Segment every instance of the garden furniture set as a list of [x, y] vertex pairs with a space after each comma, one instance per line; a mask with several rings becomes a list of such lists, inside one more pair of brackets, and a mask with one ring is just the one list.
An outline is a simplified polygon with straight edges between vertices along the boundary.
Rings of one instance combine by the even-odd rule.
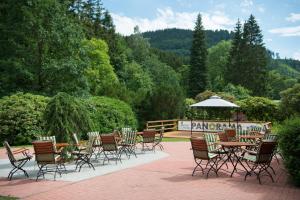
[[261, 176], [266, 175], [270, 177], [273, 183], [274, 181], [272, 174], [276, 175], [274, 170], [271, 165], [272, 158], [278, 159], [275, 155], [278, 153], [277, 146], [277, 140], [276, 135], [268, 133], [262, 135], [257, 133], [255, 134], [244, 135], [239, 137], [236, 133], [235, 129], [225, 129], [224, 132], [217, 133], [204, 133], [204, 137], [191, 138], [191, 143], [194, 159], [196, 165], [193, 170], [192, 175], [194, 177], [195, 172], [201, 170], [203, 174], [206, 169], [206, 177], [208, 177], [210, 171], [214, 171], [218, 177], [218, 171], [223, 170], [223, 166], [228, 167], [228, 162], [233, 166], [232, 170], [230, 173], [230, 177], [239, 170], [241, 170], [245, 172], [244, 180], [246, 180], [247, 176], [256, 175], [259, 182], [261, 185]]
[[[92, 132], [88, 133], [88, 139], [85, 143], [78, 140], [77, 134], [73, 134], [74, 143], [57, 143], [55, 136], [39, 137], [37, 141], [32, 142], [36, 163], [39, 169], [37, 173], [36, 181], [41, 177], [45, 178], [45, 173], [54, 173], [54, 180], [56, 180], [56, 176], [57, 174], [61, 175], [67, 172], [65, 165], [66, 162], [65, 155], [68, 154], [72, 155], [70, 161], [75, 161], [75, 170], [80, 172], [83, 166], [86, 165], [94, 170], [96, 170], [92, 162], [92, 158], [97, 161], [101, 158], [104, 165], [106, 161], [108, 162], [115, 159], [116, 165], [118, 162], [122, 163], [121, 155], [125, 154], [129, 160], [132, 154], [137, 158], [136, 150], [139, 143], [141, 146], [141, 152], [145, 152], [146, 150], [155, 151], [156, 146], [163, 150], [161, 142], [163, 137], [163, 133], [157, 134], [156, 130], [145, 130], [142, 132], [137, 132], [129, 127], [120, 131], [115, 131], [110, 134], [101, 134], [98, 132]], [[10, 181], [15, 173], [20, 170], [28, 177], [27, 173], [23, 167], [27, 162], [33, 158], [28, 149], [24, 148], [13, 151], [6, 140], [4, 143], [10, 162], [13, 168], [9, 173], [8, 178]], [[16, 157], [17, 154], [21, 154], [23, 156]]]

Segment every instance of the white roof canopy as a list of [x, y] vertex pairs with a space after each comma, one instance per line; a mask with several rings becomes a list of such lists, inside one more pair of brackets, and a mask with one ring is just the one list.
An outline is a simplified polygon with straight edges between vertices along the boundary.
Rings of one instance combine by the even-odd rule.
[[190, 105], [190, 107], [221, 107], [226, 108], [224, 107], [231, 108], [238, 108], [239, 106], [235, 104], [228, 101], [222, 99], [218, 96], [211, 96], [210, 98], [200, 102]]

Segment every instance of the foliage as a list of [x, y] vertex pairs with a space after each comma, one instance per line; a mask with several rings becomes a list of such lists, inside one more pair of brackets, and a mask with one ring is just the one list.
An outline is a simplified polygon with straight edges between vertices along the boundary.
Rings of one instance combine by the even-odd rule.
[[[144, 32], [143, 35], [146, 38], [148, 38], [150, 43], [152, 47], [166, 51], [176, 53], [176, 54], [181, 56], [186, 57], [190, 55], [190, 50], [192, 45], [192, 41], [193, 33], [191, 30], [180, 29], [174, 28], [169, 28], [171, 29], [158, 30], [154, 31]], [[223, 40], [230, 40], [232, 37], [232, 32], [228, 32], [227, 30], [205, 30], [205, 34], [207, 39], [206, 43], [208, 47], [211, 47], [215, 45], [219, 42]]]
[[43, 122], [42, 117], [48, 101], [48, 98], [43, 96], [26, 93], [17, 93], [10, 96], [3, 97], [0, 101], [0, 140], [1, 144], [5, 139], [11, 144], [16, 145], [27, 144], [34, 140], [38, 135], [42, 133], [43, 129]]
[[222, 92], [215, 92], [208, 90], [207, 90], [203, 92], [198, 94], [195, 98], [197, 102], [200, 101], [202, 101], [208, 99], [212, 96], [216, 95], [222, 98], [223, 99], [233, 102], [235, 101], [235, 97], [228, 93]]
[[231, 42], [229, 41], [222, 41], [220, 42], [214, 46], [208, 49], [207, 66], [207, 67], [209, 86], [213, 91], [219, 90], [219, 91], [223, 89], [225, 83], [224, 82], [225, 70], [229, 54], [229, 51], [231, 47]]
[[76, 94], [84, 93], [87, 86], [83, 74], [85, 66], [85, 62], [79, 57], [81, 50], [80, 45], [84, 36], [81, 28], [68, 13], [67, 5], [57, 0], [45, 0], [27, 1], [5, 0], [1, 3], [0, 26], [5, 28], [0, 28], [0, 33], [2, 38], [0, 48], [0, 70], [2, 75], [0, 79], [0, 88], [2, 95], [18, 91], [37, 91], [40, 93], [54, 94], [60, 91], [65, 91], [69, 93]]
[[190, 66], [189, 87], [190, 85], [189, 92], [189, 97], [193, 97], [200, 92], [202, 92], [206, 89], [207, 85], [207, 67], [206, 65], [207, 51], [205, 39], [205, 35], [204, 28], [202, 24], [202, 19], [200, 14], [198, 14], [195, 28], [193, 34], [193, 40], [191, 49]]
[[152, 95], [148, 96], [143, 103], [142, 107], [138, 114], [142, 125], [144, 121], [150, 120], [165, 119], [176, 118], [182, 115], [183, 107], [184, 96], [182, 87], [180, 86], [180, 82], [179, 75], [170, 67], [161, 62], [154, 57], [149, 59], [144, 63], [144, 67], [150, 75], [152, 79], [154, 84], [153, 91]]
[[284, 76], [277, 72], [277, 70], [273, 70], [269, 72], [269, 80], [268, 82], [269, 86], [268, 91], [267, 93], [270, 98], [279, 100], [280, 98], [280, 92], [289, 88], [290, 88], [297, 83], [297, 79], [292, 78], [285, 76]]
[[133, 62], [125, 64], [125, 65], [119, 73], [120, 81], [124, 82], [127, 88], [126, 93], [129, 99], [130, 104], [134, 106], [138, 106], [144, 101], [147, 96], [148, 95], [152, 94], [153, 84], [152, 80], [149, 74], [144, 70], [143, 70], [142, 66], [137, 63], [133, 61]]
[[137, 127], [137, 121], [135, 115], [132, 110], [130, 106], [124, 102], [119, 100], [107, 97], [95, 97], [97, 96], [83, 100], [83, 101], [89, 112], [90, 117], [93, 122], [93, 127], [89, 131], [93, 130], [94, 131], [99, 131], [102, 133], [111, 133], [115, 129], [123, 127], [128, 126], [135, 128]]
[[272, 121], [280, 119], [279, 118], [279, 105], [273, 101], [267, 98], [263, 97], [249, 97], [247, 98], [242, 100], [237, 102], [237, 103], [240, 107], [241, 111], [245, 114], [246, 114], [248, 120], [268, 121]]
[[234, 85], [230, 83], [228, 84], [223, 88], [223, 92], [231, 95], [235, 97], [235, 99], [240, 100], [250, 97], [251, 92], [247, 89], [239, 85]]
[[184, 113], [184, 117], [188, 119], [194, 119], [196, 118], [196, 114], [195, 110], [192, 110], [190, 106], [191, 105], [197, 102], [195, 100], [190, 98], [186, 98], [184, 102], [185, 106], [184, 104], [185, 108]]
[[299, 117], [295, 117], [285, 120], [283, 123], [279, 128], [278, 134], [279, 136], [279, 146], [284, 158], [284, 162], [285, 166], [289, 173], [295, 185], [300, 186], [300, 167], [299, 169], [300, 163], [300, 119]]
[[141, 33], [140, 34], [139, 28], [137, 25], [134, 29], [134, 34], [126, 38], [127, 43], [128, 47], [132, 50], [130, 55], [129, 56], [130, 58], [135, 60], [136, 62], [141, 64], [143, 62], [150, 57], [150, 45], [147, 39], [145, 39]]
[[65, 93], [59, 93], [53, 97], [48, 104], [45, 111], [44, 116], [45, 129], [47, 135], [56, 135], [57, 141], [62, 142], [67, 142], [71, 141], [73, 132], [79, 134], [85, 133], [91, 130], [91, 122], [88, 111], [84, 105], [84, 104], [74, 97], [69, 95]]
[[88, 67], [86, 68], [85, 75], [89, 84], [90, 94], [92, 95], [116, 96], [115, 92], [117, 87], [119, 87], [119, 81], [117, 76], [114, 72], [114, 70], [110, 63], [110, 59], [108, 53], [108, 47], [104, 40], [97, 39], [94, 38], [90, 40], [85, 40], [83, 44], [90, 61]]
[[289, 116], [295, 114], [299, 115], [300, 113], [300, 84], [298, 83], [293, 86], [293, 87], [283, 91], [280, 93], [281, 97], [281, 108], [282, 112]]
[[228, 83], [232, 83], [236, 85], [240, 85], [252, 91], [254, 95], [262, 96], [266, 96], [267, 79], [267, 55], [266, 50], [263, 43], [263, 37], [260, 29], [253, 15], [250, 15], [249, 19], [245, 22], [242, 31], [241, 26], [239, 20], [236, 26], [234, 39], [233, 40], [227, 67], [226, 72], [227, 76], [226, 79]]

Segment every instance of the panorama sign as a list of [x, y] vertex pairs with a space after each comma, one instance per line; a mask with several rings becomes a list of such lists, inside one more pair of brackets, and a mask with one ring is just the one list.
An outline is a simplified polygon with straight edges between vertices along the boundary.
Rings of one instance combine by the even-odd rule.
[[193, 121], [179, 120], [178, 123], [178, 130], [181, 131], [191, 131], [191, 124], [192, 126], [192, 131], [196, 131], [195, 132], [199, 131], [216, 132], [224, 130], [226, 128], [236, 128], [239, 130], [251, 130], [264, 131], [266, 128], [266, 123], [252, 122], [241, 122], [237, 123], [235, 122], [231, 122], [229, 126], [229, 122], [217, 121]]

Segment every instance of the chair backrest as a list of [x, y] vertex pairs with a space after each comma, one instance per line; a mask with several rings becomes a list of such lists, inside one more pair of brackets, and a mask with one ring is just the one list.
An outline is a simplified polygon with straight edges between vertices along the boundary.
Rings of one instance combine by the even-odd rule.
[[71, 134], [73, 135], [73, 137], [74, 141], [77, 146], [79, 145], [79, 141], [78, 137], [76, 133]]
[[100, 133], [96, 131], [94, 132], [89, 132], [87, 133], [88, 137], [89, 138], [94, 137], [95, 141], [94, 140], [94, 145], [98, 145], [97, 146], [101, 145]]
[[136, 143], [137, 132], [132, 130], [132, 131], [125, 133], [127, 134], [123, 136], [124, 138], [123, 142], [126, 144], [131, 145], [135, 145]]
[[122, 128], [121, 129], [121, 134], [123, 135], [127, 133], [128, 132], [130, 132], [134, 130], [130, 127], [124, 127]]
[[7, 152], [8, 157], [11, 163], [15, 162], [16, 160], [13, 154], [10, 146], [8, 142], [6, 141], [5, 140], [3, 144]]
[[154, 143], [155, 140], [156, 130], [152, 129], [147, 129], [149, 130], [144, 130], [143, 133], [142, 138], [143, 136], [143, 143]]
[[54, 150], [56, 151], [57, 150], [56, 147], [56, 137], [54, 136], [39, 136], [38, 139], [38, 141], [52, 141], [53, 142]]
[[275, 141], [276, 143], [277, 139], [277, 135], [275, 134], [270, 134], [266, 133], [264, 136], [263, 140], [270, 141]]
[[88, 141], [86, 147], [86, 152], [91, 155], [93, 152], [93, 147], [96, 141], [99, 137], [97, 136], [89, 136]]
[[236, 129], [230, 128], [226, 128], [225, 130], [224, 128], [225, 134], [226, 134], [229, 141], [237, 140], [236, 139]]
[[114, 151], [118, 150], [117, 143], [114, 135], [110, 134], [103, 134], [99, 137], [101, 137], [102, 145], [103, 150], [106, 151]]
[[204, 138], [191, 138], [191, 144], [193, 152], [194, 158], [205, 160], [209, 160], [208, 151], [208, 149], [206, 141]]
[[208, 149], [208, 151], [212, 151], [217, 149], [215, 148], [217, 148], [215, 143], [217, 142], [217, 137], [215, 133], [205, 133], [204, 136], [207, 143]]
[[223, 142], [228, 142], [229, 140], [226, 133], [225, 132], [222, 132], [218, 133], [220, 141]]
[[38, 141], [32, 142], [34, 148], [35, 154], [35, 156], [37, 163], [55, 163], [55, 155], [56, 157], [53, 141], [49, 140], [50, 141]]
[[267, 163], [271, 162], [273, 155], [277, 145], [277, 142], [273, 141], [262, 141], [259, 147], [258, 153], [256, 158], [256, 162], [259, 163]]

